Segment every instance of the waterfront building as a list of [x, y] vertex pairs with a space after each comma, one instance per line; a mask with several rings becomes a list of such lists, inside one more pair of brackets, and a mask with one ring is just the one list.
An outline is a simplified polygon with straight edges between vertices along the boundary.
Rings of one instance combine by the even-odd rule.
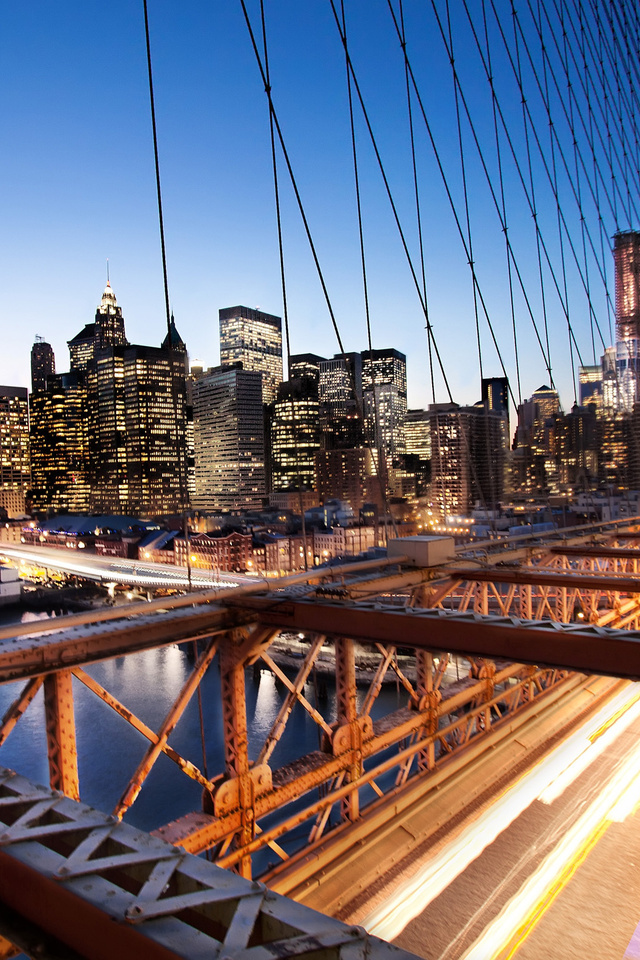
[[7, 511], [10, 517], [25, 513], [25, 495], [30, 485], [29, 430], [29, 415], [28, 392], [26, 388], [10, 386], [0, 386], [0, 489], [3, 493]]
[[46, 389], [47, 378], [55, 374], [55, 358], [53, 348], [43, 337], [36, 335], [35, 341], [31, 350], [31, 370], [32, 394], [42, 390]]
[[220, 355], [221, 366], [229, 366], [241, 362], [244, 370], [261, 373], [263, 403], [270, 404], [276, 400], [278, 386], [283, 381], [283, 366], [281, 318], [258, 310], [240, 306], [219, 309]]
[[190, 536], [187, 542], [183, 536], [176, 536], [173, 541], [176, 565], [187, 567], [187, 550], [188, 552], [189, 566], [193, 569], [212, 571], [214, 575], [221, 572], [242, 572], [252, 569], [252, 535], [234, 531], [226, 534], [197, 533]]
[[228, 511], [260, 508], [266, 493], [265, 481], [262, 376], [260, 372], [244, 370], [239, 362], [233, 366], [222, 366], [211, 369], [193, 381], [194, 450], [195, 454], [195, 495], [193, 504], [197, 509], [212, 511]]

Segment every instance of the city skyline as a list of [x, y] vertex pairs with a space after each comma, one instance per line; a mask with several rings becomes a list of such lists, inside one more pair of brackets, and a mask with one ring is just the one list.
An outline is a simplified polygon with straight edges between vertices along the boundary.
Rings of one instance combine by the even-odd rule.
[[[63, 17], [43, 3], [7, 11], [3, 122], [10, 148], [0, 162], [5, 227], [1, 263], [5, 322], [14, 329], [11, 346], [0, 362], [0, 382], [28, 385], [28, 355], [37, 334], [46, 337], [60, 357], [65, 340], [93, 313], [109, 259], [111, 280], [126, 313], [132, 342], [160, 344], [166, 333], [156, 207], [142, 14], [121, 0], [114, 0], [107, 14], [95, 3], [70, 2]], [[179, 9], [162, 1], [149, 6], [171, 304], [192, 360], [217, 364], [217, 309], [236, 302], [283, 316], [266, 100], [239, 4]], [[281, 0], [267, 11], [273, 96], [346, 351], [368, 348], [360, 270], [344, 57], [330, 5], [314, 8]], [[415, 98], [413, 105], [430, 315], [454, 401], [475, 402], [480, 392], [473, 291], [465, 250], [458, 234]], [[425, 322], [361, 114], [355, 111], [373, 349], [393, 348], [407, 354], [410, 407], [426, 406], [432, 400]], [[404, 69], [387, 4], [346, 4], [350, 51], [414, 262], [417, 249]], [[477, 278], [517, 397], [504, 239], [460, 100]], [[463, 225], [465, 219], [451, 71], [433, 11], [405, 8], [409, 54]], [[292, 352], [333, 356], [339, 349], [282, 161], [278, 156]], [[565, 240], [566, 281], [572, 325], [586, 364], [603, 351], [597, 339], [593, 348], [589, 318], [592, 311], [606, 333], [609, 317], [596, 262], [588, 255], [592, 305], [587, 304], [569, 248], [569, 236], [580, 251], [580, 217], [558, 155], [558, 187], [567, 221]], [[531, 213], [502, 135], [502, 169], [511, 238], [536, 318], [540, 319]], [[492, 141], [491, 103], [479, 53], [462, 10], [452, 11], [458, 68], [471, 113]], [[574, 401], [566, 319], [547, 275], [551, 366], [566, 410]], [[490, 28], [493, 69], [518, 155], [524, 164], [521, 102], [496, 22]], [[549, 379], [521, 292], [516, 291], [523, 398]], [[559, 264], [557, 213], [539, 156], [534, 171], [539, 220], [552, 262]], [[622, 186], [615, 217], [602, 196], [606, 270], [612, 293], [613, 263], [608, 247], [615, 230], [640, 227]], [[522, 46], [523, 78], [536, 123], [547, 130], [548, 121]], [[503, 376], [482, 311], [480, 325], [485, 377]], [[557, 91], [551, 105], [560, 143], [572, 148]], [[581, 183], [585, 217], [597, 229], [585, 172]], [[437, 402], [449, 399], [435, 361]], [[523, 32], [533, 42], [536, 26], [523, 16]], [[248, 4], [254, 29], [259, 22], [259, 5]], [[629, 159], [628, 182], [633, 191], [637, 175]], [[497, 157], [486, 158], [495, 176]]]

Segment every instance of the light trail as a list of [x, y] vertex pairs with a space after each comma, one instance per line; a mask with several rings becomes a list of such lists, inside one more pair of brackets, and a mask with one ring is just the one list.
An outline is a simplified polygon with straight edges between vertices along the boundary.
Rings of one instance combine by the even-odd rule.
[[[590, 736], [617, 716], [619, 718], [630, 710], [633, 719], [640, 717], [640, 683], [634, 683], [611, 700], [583, 725], [577, 733], [568, 738], [502, 794], [498, 799], [436, 856], [398, 887], [388, 900], [360, 922], [371, 933], [384, 939], [393, 940], [434, 900], [558, 777], [585, 751], [585, 735]], [[590, 758], [596, 759], [598, 754], [594, 753]], [[487, 960], [486, 954], [480, 960]]]
[[572, 877], [578, 867], [612, 822], [612, 813], [634, 783], [637, 791], [638, 767], [640, 760], [640, 745], [636, 745], [599, 793], [595, 799], [526, 882], [518, 893], [506, 904], [493, 922], [463, 956], [462, 960], [510, 960], [540, 919]]

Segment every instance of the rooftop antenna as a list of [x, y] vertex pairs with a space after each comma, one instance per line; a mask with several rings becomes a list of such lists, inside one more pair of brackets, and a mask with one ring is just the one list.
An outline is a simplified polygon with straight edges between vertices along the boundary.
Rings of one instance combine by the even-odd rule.
[[110, 285], [109, 265], [109, 260], [107, 257], [106, 262], [107, 281], [107, 285]]

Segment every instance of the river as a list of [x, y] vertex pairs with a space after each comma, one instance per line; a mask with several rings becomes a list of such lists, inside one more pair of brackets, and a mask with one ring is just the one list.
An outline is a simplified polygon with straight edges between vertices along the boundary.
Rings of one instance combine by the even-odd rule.
[[[149, 742], [74, 677], [74, 696], [81, 800], [110, 813], [122, 795]], [[157, 731], [194, 664], [184, 646], [173, 645], [88, 666], [87, 672], [151, 728]], [[201, 806], [201, 787], [182, 773], [169, 758], [161, 754], [131, 810], [126, 814], [125, 821], [149, 831]], [[0, 763], [40, 783], [48, 784], [43, 698], [41, 690], [0, 749]], [[246, 672], [247, 713], [250, 759], [256, 758], [282, 703], [285, 689], [268, 670]], [[216, 657], [201, 684], [208, 776], [221, 772], [224, 766], [219, 669]], [[270, 762], [275, 768], [318, 748], [318, 726], [298, 703]], [[182, 755], [203, 770], [202, 741], [197, 698], [195, 694], [168, 742]], [[374, 718], [406, 704], [406, 693], [391, 683], [382, 690], [372, 710]], [[325, 718], [335, 719], [335, 687], [329, 682], [318, 708]], [[23, 684], [0, 684], [0, 715], [3, 715]], [[2, 625], [34, 617], [15, 608], [2, 610]], [[315, 704], [316, 694], [313, 682], [307, 683], [304, 695]], [[299, 835], [290, 839], [294, 847], [301, 843], [308, 827], [302, 827]], [[266, 867], [273, 854], [269, 853], [265, 861], [255, 867]], [[359, 704], [367, 690], [358, 688]]]

